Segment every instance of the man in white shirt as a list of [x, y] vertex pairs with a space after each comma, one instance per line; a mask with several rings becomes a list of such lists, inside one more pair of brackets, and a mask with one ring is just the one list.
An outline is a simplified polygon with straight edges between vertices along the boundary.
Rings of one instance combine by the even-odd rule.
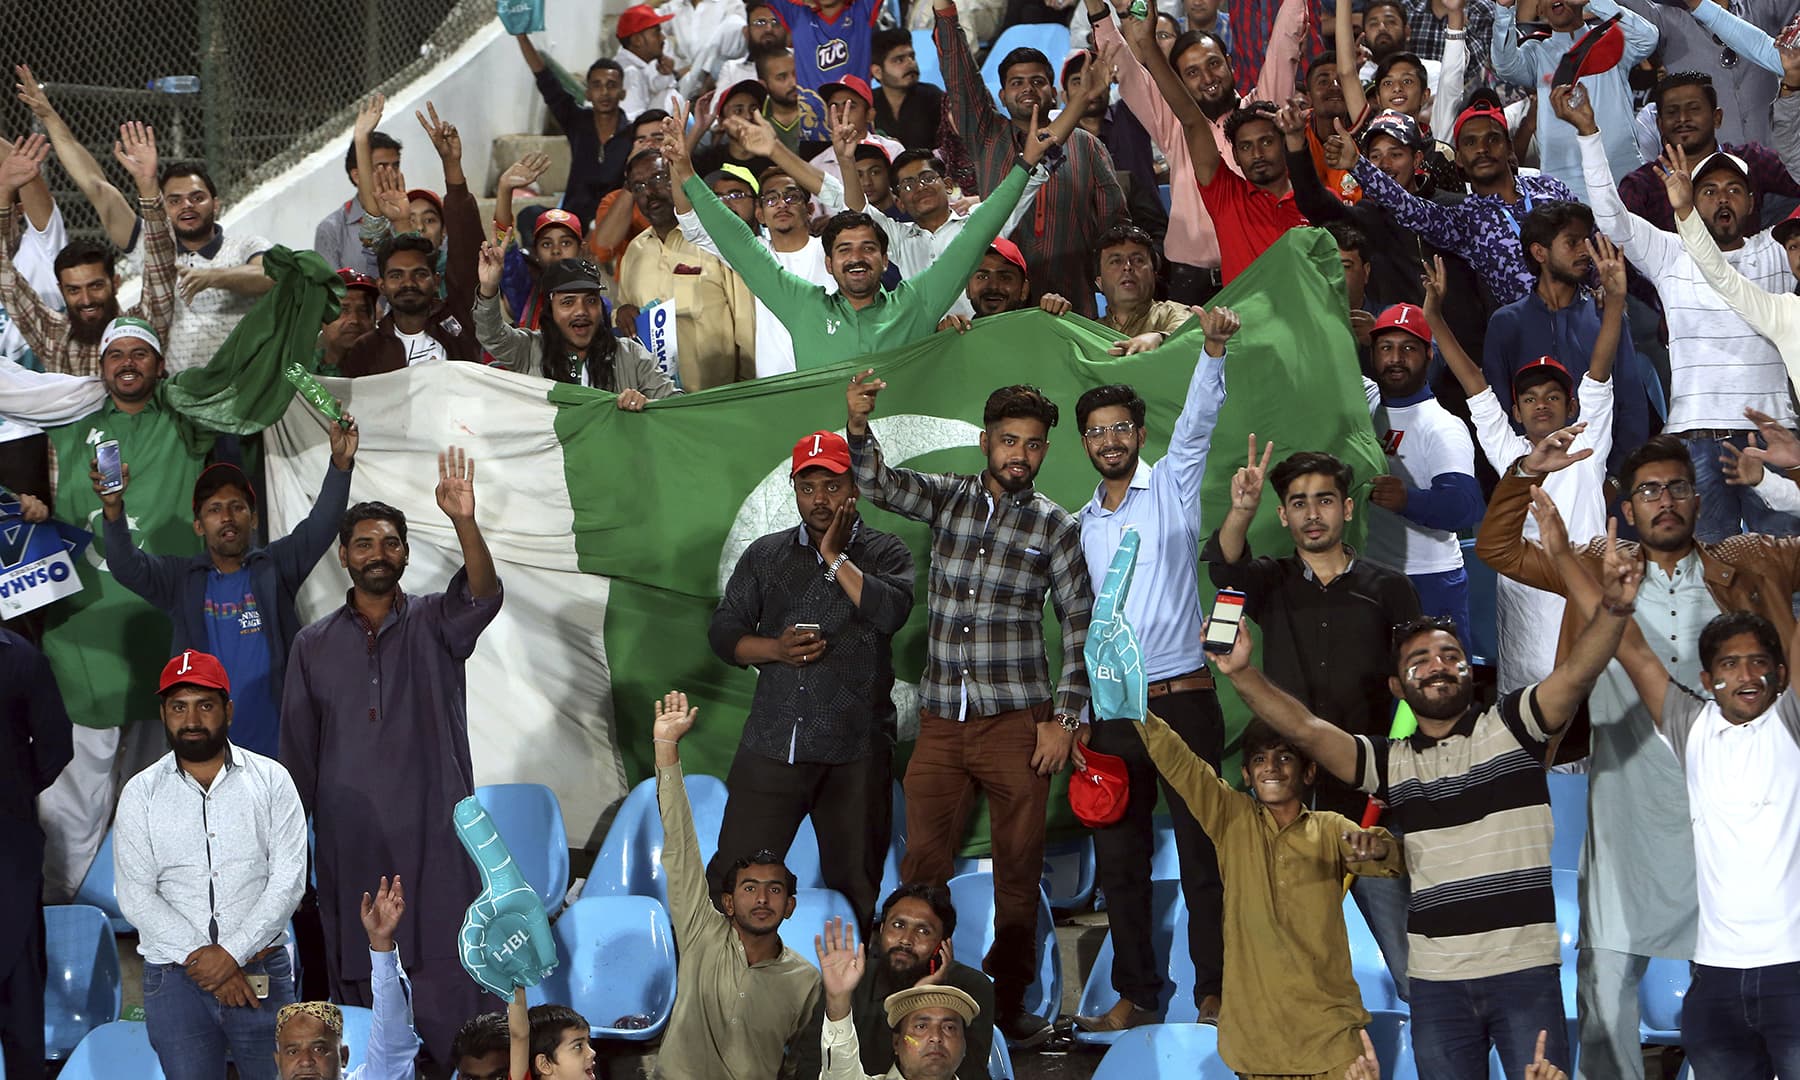
[[1411, 304], [1397, 304], [1380, 313], [1372, 329], [1370, 355], [1380, 399], [1370, 405], [1373, 423], [1388, 457], [1390, 474], [1372, 478], [1367, 499], [1370, 506], [1365, 554], [1373, 562], [1406, 574], [1415, 586], [1423, 614], [1449, 617], [1457, 623], [1459, 640], [1469, 640], [1468, 586], [1457, 531], [1474, 525], [1481, 517], [1483, 501], [1474, 475], [1473, 444], [1464, 425], [1435, 400], [1427, 380], [1433, 334], [1421, 309]]
[[269, 1047], [276, 1034], [276, 1009], [294, 1001], [293, 970], [285, 948], [286, 928], [305, 887], [307, 854], [306, 815], [291, 777], [277, 761], [229, 744], [230, 684], [222, 663], [212, 655], [187, 649], [166, 664], [159, 683], [161, 714], [171, 752], [127, 782], [120, 797], [115, 825], [116, 881], [121, 912], [138, 930], [148, 1035], [169, 1080], [208, 1080], [223, 1075], [228, 1050], [243, 1080], [275, 1080], [277, 1073]]
[[957, 987], [932, 984], [930, 974], [917, 985], [886, 997], [884, 1004], [888, 1025], [893, 1030], [894, 1064], [883, 1079], [863, 1070], [855, 1021], [851, 1014], [852, 994], [864, 975], [868, 950], [858, 947], [854, 931], [838, 918], [826, 924], [823, 936], [817, 939], [819, 963], [823, 979], [825, 1019], [821, 1035], [821, 1080], [955, 1080], [966, 1052], [965, 1030], [980, 1012], [975, 1000]]
[[708, 89], [732, 85], [718, 79], [721, 67], [728, 61], [743, 58], [747, 51], [745, 7], [737, 0], [670, 0], [656, 9], [656, 14], [668, 17], [672, 21], [667, 31], [674, 39], [666, 44], [676, 68], [683, 71], [677, 86], [683, 97], [691, 100]]
[[[1786, 369], [1777, 346], [1731, 308], [1724, 297], [1707, 282], [1677, 236], [1628, 211], [1617, 191], [1592, 103], [1571, 104], [1569, 88], [1558, 87], [1550, 95], [1557, 114], [1574, 129], [1596, 227], [1617, 240], [1629, 260], [1657, 288], [1668, 328], [1671, 380], [1665, 431], [1683, 440], [1693, 460], [1703, 502], [1694, 529], [1699, 539], [1713, 544], [1744, 531], [1775, 535], [1800, 535], [1800, 519], [1774, 511], [1724, 481], [1725, 445], [1740, 449], [1753, 444], [1754, 425], [1743, 414], [1748, 407], [1773, 416], [1791, 428], [1795, 423]], [[1793, 280], [1783, 245], [1758, 228], [1757, 197], [1746, 161], [1720, 149], [1696, 163], [1693, 169], [1694, 200], [1702, 221], [1729, 265], [1766, 292], [1791, 292]]]
[[620, 106], [626, 116], [634, 118], [647, 109], [654, 107], [677, 112], [681, 98], [677, 85], [679, 75], [674, 60], [666, 54], [663, 24], [673, 20], [673, 15], [659, 14], [647, 4], [637, 4], [625, 9], [618, 18], [616, 34], [621, 46], [614, 58], [622, 67], [624, 95]]
[[[1683, 1044], [1698, 1076], [1768, 1080], [1777, 1074], [1800, 1075], [1800, 791], [1792, 779], [1800, 770], [1800, 704], [1788, 682], [1795, 657], [1783, 649], [1777, 627], [1758, 614], [1739, 610], [1716, 616], [1700, 635], [1701, 677], [1713, 695], [1710, 701], [1672, 679], [1635, 625], [1628, 627], [1617, 654], [1664, 741], [1674, 750], [1686, 780], [1696, 861], [1699, 904], [1692, 981], [1683, 1005]], [[1571, 601], [1591, 610], [1605, 603], [1594, 580], [1550, 519], [1544, 522], [1546, 545], [1569, 577]], [[1635, 583], [1644, 573], [1640, 559], [1608, 544], [1601, 578]], [[1636, 601], [1633, 586], [1622, 593], [1627, 612]]]

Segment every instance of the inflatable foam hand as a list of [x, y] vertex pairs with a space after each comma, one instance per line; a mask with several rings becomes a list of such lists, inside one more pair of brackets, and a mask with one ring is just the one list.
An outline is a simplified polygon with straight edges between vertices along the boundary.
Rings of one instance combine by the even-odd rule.
[[1147, 709], [1147, 689], [1138, 642], [1125, 616], [1126, 601], [1135, 569], [1140, 539], [1137, 529], [1126, 527], [1094, 604], [1083, 654], [1089, 674], [1092, 712], [1096, 718], [1143, 720]]
[[483, 889], [467, 912], [459, 936], [460, 957], [466, 970], [477, 983], [501, 998], [511, 1000], [516, 987], [536, 985], [556, 967], [557, 960], [549, 923], [542, 901], [527, 883], [488, 814], [474, 797], [462, 799], [453, 810], [457, 836], [479, 869]]

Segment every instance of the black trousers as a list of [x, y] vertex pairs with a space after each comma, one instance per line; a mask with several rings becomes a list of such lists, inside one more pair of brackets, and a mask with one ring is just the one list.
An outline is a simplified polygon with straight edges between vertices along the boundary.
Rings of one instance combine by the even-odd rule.
[[[1131, 720], [1099, 720], [1092, 725], [1091, 747], [1124, 759], [1129, 773], [1130, 797], [1125, 815], [1115, 824], [1094, 830], [1098, 883], [1105, 893], [1114, 949], [1112, 984], [1117, 993], [1142, 1007], [1156, 1008], [1167, 981], [1168, 964], [1154, 950], [1150, 869], [1153, 846], [1153, 818], [1159, 783], [1167, 796], [1180, 863], [1182, 892], [1189, 912], [1187, 944], [1195, 970], [1195, 1002], [1221, 991], [1223, 960], [1222, 922], [1223, 888], [1213, 843], [1175, 792], [1164, 784]], [[1196, 690], [1168, 694], [1149, 701], [1150, 709], [1163, 719], [1196, 754], [1218, 769], [1224, 744], [1222, 713], [1214, 691]]]
[[1172, 262], [1167, 265], [1168, 300], [1187, 305], [1205, 305], [1223, 288], [1221, 273], [1217, 268], [1205, 268]]
[[[810, 815], [817, 835], [824, 885], [843, 894], [857, 913], [859, 936], [868, 934], [876, 909], [885, 858], [892, 833], [892, 749], [886, 737], [877, 734], [875, 751], [866, 759], [843, 764], [785, 763], [739, 747], [727, 777], [728, 798], [722, 821], [717, 855], [709, 874], [716, 896], [726, 869], [738, 858], [765, 849], [786, 855], [804, 818]], [[817, 932], [817, 928], [802, 928], [803, 938]]]
[[[45, 1063], [45, 997], [47, 958], [41, 906], [35, 903], [27, 908], [31, 916], [8, 930], [22, 934], [23, 940], [10, 960], [10, 969], [0, 971], [0, 1052], [3, 1056], [5, 1076], [19, 1080], [42, 1080], [47, 1075]], [[42, 876], [33, 876], [29, 881], [15, 883], [17, 888], [35, 899], [42, 896]]]

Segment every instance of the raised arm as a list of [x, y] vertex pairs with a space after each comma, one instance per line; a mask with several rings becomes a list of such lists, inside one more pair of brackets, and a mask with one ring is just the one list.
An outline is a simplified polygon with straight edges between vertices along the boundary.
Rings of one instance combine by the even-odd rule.
[[1523, 45], [1517, 40], [1515, 0], [1495, 0], [1495, 9], [1490, 47], [1490, 60], [1496, 75], [1509, 84], [1528, 88], [1535, 87], [1537, 75], [1536, 61], [1541, 51], [1536, 41]]
[[419, 1045], [412, 1011], [410, 989], [393, 936], [406, 907], [401, 878], [380, 877], [375, 895], [364, 892], [361, 899], [361, 920], [370, 944], [372, 1015], [364, 1057], [365, 1063], [362, 1080], [410, 1080]]
[[[1617, 550], [1615, 520], [1609, 524], [1609, 534], [1598, 603], [1570, 651], [1536, 687], [1537, 719], [1545, 732], [1553, 736], [1562, 730], [1585, 702], [1608, 662], [1618, 653], [1624, 632], [1633, 624], [1631, 618], [1643, 570], [1641, 558], [1624, 558]], [[1660, 716], [1660, 700], [1653, 712]]]
[[1573, 104], [1573, 85], [1565, 85], [1551, 89], [1550, 99], [1556, 115], [1574, 128], [1581, 155], [1583, 174], [1598, 231], [1617, 239], [1628, 259], [1646, 272], [1653, 282], [1659, 280], [1678, 262], [1680, 242], [1676, 237], [1628, 211], [1618, 193], [1591, 101], [1584, 92], [1580, 105]]
[[1300, 702], [1268, 680], [1260, 670], [1251, 664], [1252, 642], [1251, 623], [1240, 622], [1235, 646], [1229, 654], [1208, 654], [1215, 669], [1229, 680], [1252, 714], [1295, 742], [1296, 747], [1332, 775], [1352, 786], [1358, 785], [1361, 779], [1357, 774], [1358, 749], [1352, 735], [1314, 715]]
[[81, 193], [95, 209], [109, 240], [119, 249], [127, 249], [138, 226], [138, 211], [119, 189], [106, 180], [97, 161], [75, 135], [53, 106], [29, 67], [22, 64], [15, 67], [17, 96], [43, 127], [65, 171]]
[[1363, 117], [1367, 106], [1367, 97], [1360, 78], [1361, 54], [1356, 38], [1352, 17], [1353, 13], [1351, 0], [1335, 0], [1334, 47], [1340, 71], [1345, 77], [1340, 77], [1339, 82], [1348, 114], [1353, 119]]
[[1495, 464], [1501, 476], [1491, 495], [1488, 508], [1477, 530], [1476, 556], [1501, 575], [1545, 591], [1562, 594], [1566, 585], [1556, 564], [1539, 543], [1523, 537], [1525, 519], [1530, 510], [1530, 488], [1545, 475], [1593, 455], [1592, 449], [1570, 450], [1586, 426], [1579, 423], [1550, 434], [1514, 466]]
[[[1423, 310], [1433, 339], [1451, 372], [1457, 379], [1467, 397], [1473, 398], [1489, 387], [1481, 368], [1462, 347], [1443, 315], [1443, 302], [1448, 280], [1442, 255], [1435, 255], [1424, 267], [1423, 283], [1425, 292]], [[1496, 468], [1503, 468], [1506, 463], [1495, 463]]]
[[846, 390], [848, 413], [846, 434], [852, 457], [853, 475], [860, 494], [868, 497], [879, 507], [918, 521], [932, 521], [940, 503], [949, 496], [951, 484], [947, 479], [887, 465], [869, 423], [879, 392], [886, 387], [885, 381], [875, 377], [873, 369], [867, 369], [853, 376]]
[[1440, 60], [1440, 70], [1437, 88], [1431, 96], [1428, 119], [1432, 133], [1452, 133], [1455, 119], [1462, 106], [1463, 92], [1471, 50], [1466, 6], [1469, 0], [1442, 0], [1446, 25], [1444, 50]]
[[1603, 290], [1601, 327], [1590, 357], [1588, 377], [1597, 382], [1608, 382], [1611, 378], [1623, 330], [1627, 306], [1627, 289], [1626, 258], [1606, 235], [1597, 230], [1585, 245], [1598, 273]]
[[787, 271], [735, 213], [728, 209], [694, 172], [678, 134], [671, 139], [665, 132], [664, 154], [669, 164], [678, 213], [683, 200], [688, 203], [730, 267], [754, 295], [785, 323], [794, 324], [814, 310], [807, 303], [820, 287]]
[[385, 95], [377, 91], [359, 107], [353, 130], [353, 145], [358, 174], [357, 183], [358, 199], [366, 215], [378, 217], [383, 216], [383, 209], [377, 197], [375, 182], [377, 171], [373, 163], [371, 137], [381, 121], [385, 106]]
[[[1800, 301], [1790, 295], [1767, 292], [1749, 280], [1728, 263], [1701, 218], [1694, 210], [1691, 178], [1686, 154], [1678, 145], [1658, 161], [1675, 216], [1677, 231], [1687, 252], [1704, 280], [1729, 306], [1758, 332], [1780, 346], [1791, 332], [1791, 321], [1800, 314], [1792, 309]], [[1790, 358], [1793, 349], [1783, 349], [1783, 359], [1788, 362], [1790, 378], [1800, 378], [1800, 364]]]
[[[723, 122], [729, 135], [739, 141], [751, 154], [767, 157], [809, 194], [818, 196], [826, 175], [810, 162], [802, 158], [778, 138], [772, 126], [760, 112], [752, 112], [748, 118], [727, 117]], [[853, 168], [843, 171], [848, 201], [848, 186], [855, 174]], [[664, 121], [664, 137], [666, 146], [671, 137], [670, 121]], [[852, 204], [851, 209], [862, 208]], [[854, 141], [850, 149], [854, 153]], [[834, 149], [837, 141], [834, 136]]]
[[1132, 46], [1152, 78], [1165, 103], [1182, 126], [1196, 182], [1203, 187], [1209, 185], [1223, 163], [1211, 124], [1172, 66], [1166, 54], [1154, 41], [1156, 10], [1153, 1], [1146, 19], [1124, 18], [1119, 20], [1121, 32]]
[[[1783, 75], [1783, 64], [1770, 34], [1761, 27], [1747, 21], [1711, 0], [1704, 0], [1691, 10], [1694, 19], [1723, 46], [1731, 49], [1750, 62], [1779, 76]], [[1628, 53], [1624, 63], [1634, 63]], [[1783, 5], [1783, 10], [1791, 10], [1791, 5]], [[1620, 29], [1627, 29], [1623, 21]]]
[[1228, 342], [1242, 326], [1238, 315], [1230, 309], [1216, 304], [1212, 309], [1197, 309], [1204, 343], [1170, 436], [1167, 453], [1152, 474], [1152, 484], [1164, 476], [1192, 528], [1198, 530], [1200, 522], [1200, 490], [1211, 448], [1211, 441], [1226, 394], [1224, 374]]
[[120, 126], [120, 139], [114, 143], [114, 157], [132, 177], [138, 196], [138, 207], [142, 215], [143, 283], [139, 307], [154, 329], [166, 339], [174, 314], [177, 280], [175, 243], [162, 200], [157, 168], [159, 160], [154, 129], [139, 122], [128, 122]]
[[[0, 240], [0, 304], [34, 349], [47, 349], [60, 335], [59, 321], [29, 284], [20, 278], [8, 244]], [[42, 167], [50, 152], [50, 145], [42, 135], [33, 134], [21, 138], [6, 157], [0, 160], [0, 238], [9, 233], [14, 201], [25, 187], [42, 183]], [[26, 419], [12, 413], [14, 419]]]
[[474, 464], [462, 449], [453, 446], [438, 455], [439, 479], [436, 491], [437, 504], [451, 521], [461, 550], [470, 593], [476, 600], [499, 595], [501, 586], [494, 561], [475, 518]]
[[716, 918], [681, 768], [679, 742], [691, 730], [697, 715], [684, 693], [671, 691], [654, 704], [653, 740], [660, 816], [664, 834], [662, 862], [668, 889], [670, 913], [679, 946], [685, 947], [709, 922]]
[[[50, 228], [56, 209], [47, 184], [40, 172], [37, 177], [21, 186], [15, 194], [23, 210], [25, 221], [32, 229], [42, 232]], [[16, 145], [0, 137], [0, 163], [4, 162]]]
[[496, 239], [504, 239], [499, 234], [512, 231], [516, 219], [513, 204], [515, 190], [533, 184], [548, 170], [551, 160], [547, 153], [529, 152], [502, 172], [496, 183], [494, 218]]
[[957, 11], [953, 0], [932, 0], [935, 16], [933, 34], [953, 120], [965, 144], [974, 152], [995, 138], [1010, 137], [1006, 130], [1010, 123], [1002, 114], [982, 78], [967, 40], [957, 20]]
[[1249, 555], [1247, 539], [1249, 529], [1257, 513], [1274, 444], [1272, 440], [1265, 443], [1259, 462], [1255, 432], [1248, 435], [1248, 463], [1237, 470], [1232, 479], [1230, 493], [1230, 508], [1219, 528], [1216, 538], [1217, 549], [1224, 564], [1237, 564]]
[[[1467, 214], [1457, 206], [1446, 206], [1411, 194], [1365, 158], [1359, 155], [1350, 171], [1364, 193], [1364, 197], [1387, 209], [1396, 222], [1415, 232], [1439, 248], [1456, 251], [1466, 250], [1474, 236], [1475, 229]], [[1333, 138], [1351, 139], [1340, 122], [1333, 120], [1337, 133]]]

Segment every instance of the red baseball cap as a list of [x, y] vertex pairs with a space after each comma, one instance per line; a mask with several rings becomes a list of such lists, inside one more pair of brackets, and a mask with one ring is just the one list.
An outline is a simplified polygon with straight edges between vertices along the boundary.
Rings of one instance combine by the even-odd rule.
[[1428, 345], [1432, 343], [1432, 336], [1423, 311], [1419, 306], [1408, 303], [1402, 303], [1388, 307], [1377, 318], [1371, 332], [1371, 338], [1387, 331], [1401, 331], [1412, 335]]
[[991, 242], [989, 250], [1016, 266], [1023, 272], [1028, 273], [1028, 268], [1022, 253], [1015, 243], [1003, 237], [997, 237]]
[[436, 208], [441, 218], [444, 212], [444, 206], [442, 198], [438, 193], [429, 189], [418, 188], [408, 190], [406, 194], [409, 201], [414, 200], [423, 200], [432, 203]]
[[854, 75], [844, 75], [837, 80], [820, 86], [817, 91], [821, 100], [829, 106], [831, 95], [834, 90], [846, 90], [860, 97], [870, 108], [874, 106], [872, 91], [865, 80]]
[[1800, 230], [1800, 207], [1796, 207], [1792, 213], [1770, 230], [1771, 237], [1779, 244], [1785, 245], [1789, 238], [1793, 236], [1796, 230]]
[[533, 243], [546, 227], [559, 226], [568, 229], [579, 241], [583, 236], [583, 228], [580, 219], [568, 211], [560, 208], [551, 208], [543, 211], [538, 217], [532, 229]]
[[1572, 44], [1559, 63], [1552, 77], [1552, 86], [1562, 86], [1576, 83], [1580, 78], [1605, 72], [1617, 66], [1623, 58], [1625, 45], [1624, 32], [1618, 27], [1623, 14], [1617, 14], [1591, 27]]
[[164, 694], [173, 688], [182, 685], [190, 685], [221, 690], [229, 694], [230, 690], [229, 679], [220, 661], [212, 655], [189, 649], [169, 660], [163, 670], [159, 681], [158, 694]]
[[1072, 774], [1069, 782], [1068, 795], [1071, 808], [1078, 820], [1086, 827], [1097, 828], [1115, 823], [1122, 818], [1129, 802], [1129, 776], [1125, 762], [1122, 758], [1083, 747], [1084, 766]]
[[638, 4], [627, 8], [620, 14], [616, 28], [616, 36], [622, 42], [638, 33], [674, 19], [674, 15], [658, 15], [650, 5]]
[[790, 477], [807, 468], [818, 467], [841, 475], [851, 470], [850, 452], [846, 440], [836, 433], [821, 430], [802, 437], [794, 446]]
[[1515, 402], [1522, 391], [1547, 379], [1559, 383], [1567, 393], [1574, 394], [1574, 379], [1566, 367], [1554, 358], [1546, 355], [1526, 363], [1515, 372], [1512, 379]]
[[1452, 128], [1452, 143], [1456, 142], [1460, 136], [1460, 132], [1467, 122], [1478, 119], [1485, 119], [1496, 123], [1510, 139], [1510, 130], [1504, 108], [1496, 102], [1484, 100], [1477, 100], [1457, 116]]
[[345, 267], [338, 270], [337, 275], [347, 288], [355, 288], [365, 290], [374, 295], [379, 296], [380, 292], [378, 285], [374, 280], [354, 269]]

